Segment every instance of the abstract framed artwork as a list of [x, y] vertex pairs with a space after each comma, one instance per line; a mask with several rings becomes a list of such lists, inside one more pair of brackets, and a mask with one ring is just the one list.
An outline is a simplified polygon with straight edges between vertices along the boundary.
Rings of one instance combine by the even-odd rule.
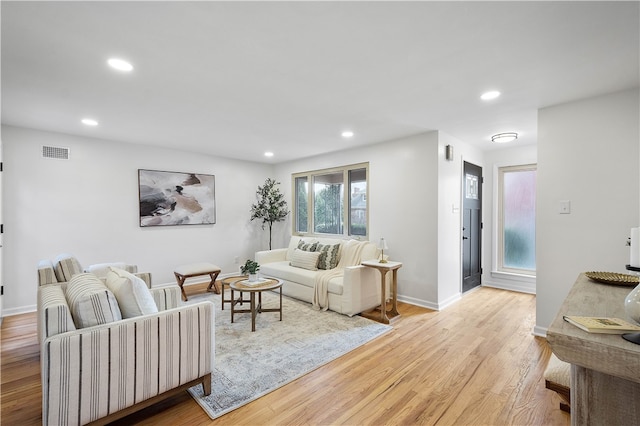
[[216, 219], [215, 212], [215, 175], [138, 169], [139, 191], [139, 213], [140, 227], [159, 226], [194, 225], [202, 225], [215, 224]]

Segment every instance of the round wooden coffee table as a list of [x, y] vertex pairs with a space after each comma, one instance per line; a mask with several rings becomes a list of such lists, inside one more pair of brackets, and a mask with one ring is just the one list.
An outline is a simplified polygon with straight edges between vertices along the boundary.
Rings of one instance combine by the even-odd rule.
[[[267, 312], [280, 312], [280, 321], [282, 321], [282, 281], [275, 278], [264, 277], [258, 284], [250, 283], [244, 278], [234, 281], [230, 283], [231, 293], [231, 323], [234, 323], [234, 315], [238, 313], [251, 313], [252, 331], [255, 331], [255, 327], [256, 317], [258, 313]], [[279, 289], [279, 308], [262, 308], [262, 292]], [[250, 309], [243, 309], [239, 310], [234, 307], [239, 303], [241, 304], [247, 300], [243, 300], [243, 293], [249, 293], [250, 297]], [[240, 297], [236, 300], [234, 292], [236, 291], [240, 292]], [[258, 296], [258, 302], [256, 305], [256, 293]]]

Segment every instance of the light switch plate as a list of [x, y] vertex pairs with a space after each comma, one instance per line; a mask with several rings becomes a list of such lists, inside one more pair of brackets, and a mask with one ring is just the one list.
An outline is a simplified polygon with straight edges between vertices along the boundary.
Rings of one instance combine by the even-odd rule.
[[567, 200], [562, 200], [564, 201], [560, 201], [559, 206], [559, 213], [562, 214], [570, 214], [571, 212], [571, 202]]

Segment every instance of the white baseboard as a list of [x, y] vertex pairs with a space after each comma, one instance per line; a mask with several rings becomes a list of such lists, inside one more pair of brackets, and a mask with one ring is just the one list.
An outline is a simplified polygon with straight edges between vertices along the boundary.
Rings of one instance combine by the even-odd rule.
[[536, 290], [535, 285], [533, 286], [524, 283], [514, 282], [503, 282], [483, 281], [482, 286], [496, 288], [500, 289], [513, 291], [530, 294], [536, 294]]
[[440, 303], [433, 302], [415, 298], [398, 295], [398, 301], [418, 306], [437, 311], [443, 310], [444, 309], [461, 299], [461, 294], [457, 294], [453, 296]]
[[532, 335], [546, 338], [547, 336], [547, 332], [548, 328], [535, 325], [532, 331]]
[[21, 307], [7, 309], [3, 309], [2, 313], [3, 317], [11, 316], [16, 315], [27, 313], [34, 312], [37, 310], [37, 305], [29, 305]]
[[409, 304], [429, 309], [434, 310], [439, 310], [437, 304], [427, 301], [410, 297], [407, 297], [402, 295], [398, 295], [398, 301]]

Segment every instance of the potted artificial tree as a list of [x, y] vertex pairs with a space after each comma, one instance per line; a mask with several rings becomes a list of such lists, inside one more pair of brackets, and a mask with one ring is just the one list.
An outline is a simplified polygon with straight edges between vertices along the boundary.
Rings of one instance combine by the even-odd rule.
[[254, 282], [258, 280], [257, 271], [261, 268], [258, 262], [248, 259], [247, 259], [244, 265], [240, 267], [242, 275], [249, 275], [249, 282]]
[[265, 225], [269, 225], [269, 250], [272, 250], [272, 227], [274, 222], [283, 221], [289, 212], [284, 196], [277, 186], [281, 183], [267, 177], [264, 186], [259, 186], [256, 193], [257, 203], [251, 206], [251, 221], [258, 219], [262, 220], [262, 229], [265, 229]]

